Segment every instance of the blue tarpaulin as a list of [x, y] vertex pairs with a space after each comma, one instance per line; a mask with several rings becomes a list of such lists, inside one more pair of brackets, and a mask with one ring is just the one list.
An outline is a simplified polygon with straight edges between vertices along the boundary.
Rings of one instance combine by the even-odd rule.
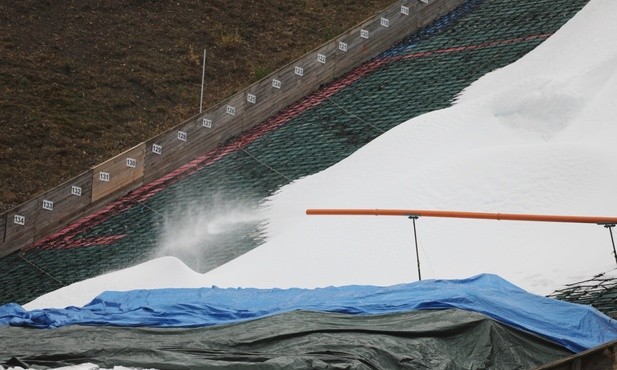
[[215, 288], [138, 290], [125, 292], [105, 292], [82, 308], [48, 309], [27, 311], [17, 304], [10, 304], [0, 307], [0, 325], [27, 326], [41, 328], [54, 328], [72, 325], [93, 325], [171, 327], [196, 327], [226, 324], [298, 310], [330, 312], [365, 315], [383, 314], [419, 310], [428, 310], [456, 308], [482, 313], [504, 324], [536, 334], [557, 343], [574, 352], [579, 352], [617, 339], [617, 321], [610, 318], [590, 306], [577, 305], [531, 294], [495, 275], [483, 274], [468, 279], [456, 280], [429, 280], [387, 287], [365, 286], [351, 286], [310, 289], [223, 289]]

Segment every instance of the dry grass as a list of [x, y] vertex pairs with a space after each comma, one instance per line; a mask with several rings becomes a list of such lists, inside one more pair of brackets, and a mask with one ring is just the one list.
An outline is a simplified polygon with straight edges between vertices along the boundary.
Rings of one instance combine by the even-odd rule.
[[190, 117], [198, 111], [203, 48], [207, 48], [205, 108], [210, 106], [287, 63], [390, 4], [392, 0], [370, 0], [362, 2], [343, 0], [334, 2], [318, 0], [290, 1], [259, 0], [248, 3], [218, 0], [154, 1], [85, 0], [77, 2], [22, 0], [7, 0], [0, 3], [0, 211], [9, 209], [54, 186]]

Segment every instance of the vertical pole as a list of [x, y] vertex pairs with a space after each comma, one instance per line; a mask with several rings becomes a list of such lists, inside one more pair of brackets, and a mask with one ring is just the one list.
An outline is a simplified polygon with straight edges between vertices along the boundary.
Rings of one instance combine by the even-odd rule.
[[205, 73], [206, 53], [206, 49], [204, 49], [203, 61], [202, 72], [201, 94], [200, 99], [200, 108], [199, 113], [201, 114], [203, 110], [203, 101], [204, 87]]
[[615, 224], [605, 224], [604, 227], [608, 229], [610, 234], [613, 249], [613, 253], [615, 258], [616, 264], [617, 262], [617, 251], [615, 247], [615, 243], [612, 231], [612, 228], [615, 227]]
[[415, 249], [417, 262], [418, 276], [418, 280], [420, 281], [422, 280], [421, 276], [421, 272], [419, 256], [418, 245], [417, 238], [416, 225], [415, 221], [420, 217], [416, 215], [413, 215], [409, 216], [409, 219], [412, 219], [413, 224], [413, 228], [415, 245]]

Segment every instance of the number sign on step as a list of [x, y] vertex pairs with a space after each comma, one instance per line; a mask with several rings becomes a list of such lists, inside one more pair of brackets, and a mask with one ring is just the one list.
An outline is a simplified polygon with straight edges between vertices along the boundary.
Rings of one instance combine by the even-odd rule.
[[126, 166], [132, 168], [136, 168], [137, 164], [137, 160], [133, 158], [126, 158]]
[[380, 21], [381, 26], [385, 27], [389, 27], [389, 20], [387, 18], [383, 18], [383, 16]]
[[42, 204], [42, 208], [45, 210], [52, 211], [53, 209], [53, 201], [47, 200], [43, 200]]
[[71, 194], [76, 196], [80, 196], [82, 195], [82, 191], [81, 187], [73, 185], [71, 188]]
[[247, 101], [250, 103], [255, 104], [256, 102], [256, 95], [248, 93], [247, 96]]
[[26, 220], [25, 216], [18, 215], [14, 215], [14, 223], [20, 225], [25, 225]]
[[296, 66], [294, 69], [294, 73], [299, 76], [303, 76], [304, 72], [304, 69], [301, 67]]
[[236, 113], [236, 108], [231, 106], [227, 105], [226, 110], [227, 114], [234, 116]]
[[208, 119], [204, 118], [202, 122], [202, 126], [207, 128], [211, 128], [212, 127], [212, 123], [213, 123], [211, 119]]
[[179, 140], [185, 142], [187, 141], [188, 135], [187, 133], [182, 131], [178, 131], [177, 134], [178, 141]]
[[105, 182], [109, 182], [111, 178], [110, 174], [108, 172], [104, 172], [102, 171], [100, 172], [99, 173], [99, 180]]
[[348, 48], [348, 47], [347, 43], [345, 43], [341, 41], [340, 43], [339, 41], [339, 50], [344, 51], [342, 52], [347, 52]]
[[409, 15], [409, 7], [405, 6], [401, 6], [401, 13], [404, 15]]
[[322, 54], [317, 54], [317, 61], [320, 63], [325, 64], [326, 62], [326, 55]]
[[361, 37], [361, 38], [368, 39], [369, 37], [369, 31], [365, 29], [361, 29], [360, 33]]
[[162, 149], [163, 149], [161, 145], [153, 144], [152, 147], [152, 151], [154, 154], [161, 155], [162, 153]]
[[277, 89], [281, 89], [282, 85], [282, 82], [280, 80], [274, 79], [272, 81], [272, 87]]

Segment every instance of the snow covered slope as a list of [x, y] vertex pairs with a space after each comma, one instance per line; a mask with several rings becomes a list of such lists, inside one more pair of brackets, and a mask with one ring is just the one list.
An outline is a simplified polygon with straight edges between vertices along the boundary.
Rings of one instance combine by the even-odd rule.
[[[305, 208], [399, 208], [586, 215], [617, 215], [617, 197], [612, 195], [617, 184], [617, 128], [615, 124], [617, 87], [617, 25], [612, 18], [617, 12], [617, 3], [603, 0], [592, 2], [559, 32], [517, 63], [487, 75], [466, 89], [455, 106], [410, 120], [370, 143], [347, 159], [323, 172], [284, 187], [270, 202], [270, 239], [267, 244], [208, 274], [208, 281], [225, 286], [308, 286], [354, 284], [392, 284], [416, 279], [411, 222], [402, 218], [304, 216]], [[496, 273], [533, 292], [548, 293], [563, 284], [613, 269], [615, 265], [608, 232], [600, 226], [584, 225], [433, 219], [421, 219], [417, 221], [424, 277], [459, 278], [482, 272]]]

